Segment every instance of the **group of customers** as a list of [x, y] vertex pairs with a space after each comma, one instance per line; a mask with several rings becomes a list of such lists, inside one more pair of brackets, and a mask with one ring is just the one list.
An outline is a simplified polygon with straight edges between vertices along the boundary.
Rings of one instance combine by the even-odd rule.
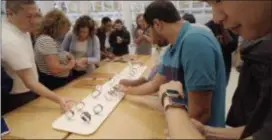
[[[41, 12], [37, 7], [35, 1], [6, 1], [6, 14], [2, 21], [3, 29], [3, 34], [8, 37], [3, 37], [3, 44], [2, 48], [3, 52], [1, 59], [3, 65], [1, 66], [3, 81], [1, 85], [4, 93], [3, 100], [7, 102], [3, 104], [2, 113], [6, 113], [36, 98], [40, 95], [44, 96], [50, 99], [64, 107], [67, 101], [50, 91], [61, 87], [84, 74], [93, 72], [99, 65], [100, 61], [107, 58], [112, 59], [129, 53], [128, 47], [131, 42], [130, 35], [122, 20], [118, 19], [113, 22], [108, 16], [101, 19], [101, 26], [97, 28], [97, 24], [90, 16], [84, 15], [78, 18], [73, 26], [66, 15], [61, 11], [57, 9], [53, 9], [43, 16]], [[23, 13], [31, 10], [32, 13], [23, 16], [28, 16], [28, 18], [21, 16], [15, 16], [19, 13]]]
[[[168, 136], [172, 139], [247, 139], [266, 140], [271, 139], [272, 129], [272, 50], [271, 46], [272, 40], [271, 12], [266, 12], [272, 10], [272, 1], [223, 1], [219, 0], [206, 2], [211, 5], [213, 12], [213, 21], [206, 24], [210, 29], [200, 28], [183, 20], [172, 2], [168, 0], [155, 0], [145, 10], [144, 19], [147, 24], [154, 43], [167, 42], [171, 45], [164, 54], [162, 62], [156, 75], [151, 79], [142, 79], [133, 80], [123, 79], [120, 83], [120, 90], [130, 97], [139, 97], [140, 94], [143, 100], [149, 95], [158, 95], [159, 99], [159, 104], [163, 111], [167, 124]], [[225, 104], [226, 88], [229, 76], [230, 68], [230, 63], [224, 64], [224, 61], [229, 61], [231, 53], [237, 46], [237, 34], [249, 41], [241, 51], [243, 63], [241, 69], [237, 87], [233, 97], [230, 110], [225, 121]], [[226, 125], [232, 126], [226, 129]]]
[[[164, 111], [170, 138], [177, 139], [189, 138], [194, 139], [207, 138], [226, 139], [238, 139], [253, 136], [254, 139], [268, 139], [271, 134], [271, 107], [272, 103], [271, 58], [272, 54], [271, 45], [271, 15], [264, 11], [271, 11], [271, 1], [260, 1], [256, 2], [248, 1], [239, 2], [207, 1], [212, 7], [214, 11], [214, 20], [205, 25], [211, 29], [201, 28], [185, 21], [187, 17], [182, 18], [172, 2], [167, 0], [155, 0], [147, 7], [144, 14], [137, 17], [137, 28], [134, 34], [134, 40], [137, 45], [137, 54], [149, 54], [153, 43], [161, 47], [170, 44], [165, 52], [154, 76], [149, 79], [142, 78], [135, 80], [121, 79], [119, 89], [127, 95], [137, 96], [150, 95], [158, 95], [160, 104]], [[63, 110], [67, 110], [67, 103], [70, 101], [59, 96], [50, 90], [63, 86], [71, 80], [95, 69], [102, 58], [112, 58], [128, 53], [128, 45], [130, 41], [130, 35], [120, 19], [114, 22], [114, 30], [110, 18], [103, 18], [101, 26], [95, 30], [95, 22], [88, 16], [82, 16], [75, 23], [72, 32], [68, 32], [71, 24], [66, 16], [60, 11], [54, 10], [46, 14], [41, 21], [38, 32], [34, 32], [35, 44], [33, 49], [28, 32], [32, 32], [37, 9], [35, 1], [27, 1], [7, 1], [7, 18], [3, 23], [3, 33], [8, 37], [3, 37], [2, 58], [4, 72], [11, 76], [13, 80], [13, 86], [5, 88], [11, 92], [2, 96], [2, 106], [9, 111], [35, 98], [39, 95], [43, 96], [59, 104]], [[229, 78], [230, 66], [223, 61], [229, 61], [229, 55], [234, 49], [237, 38], [232, 32], [240, 35], [244, 38], [251, 41], [241, 54], [244, 61], [239, 79], [239, 83], [233, 98], [231, 109], [226, 122], [225, 117], [226, 86]], [[234, 128], [225, 128], [226, 123]], [[253, 18], [246, 17], [248, 11]], [[251, 11], [245, 10], [249, 8], [255, 9]], [[26, 17], [26, 13], [32, 15]], [[225, 50], [229, 54], [224, 54]]]
[[[125, 55], [129, 53], [129, 45], [131, 42], [131, 37], [122, 20], [118, 19], [113, 22], [109, 17], [103, 17], [101, 21], [101, 26], [97, 28], [97, 23], [88, 15], [80, 16], [73, 25], [65, 14], [61, 11], [57, 9], [53, 9], [43, 16], [40, 9], [39, 11], [34, 1], [6, 1], [6, 8], [7, 10], [5, 18], [3, 18], [3, 27], [8, 27], [3, 32], [8, 36], [11, 34], [17, 36], [3, 37], [3, 53], [2, 60], [3, 64], [1, 67], [5, 83], [2, 86], [6, 94], [7, 102], [13, 102], [14, 105], [3, 104], [6, 109], [3, 109], [2, 113], [8, 112], [33, 99], [38, 97], [37, 94], [48, 96], [57, 103], [60, 97], [51, 97], [52, 90], [59, 88], [67, 84], [73, 80], [85, 74], [93, 72], [99, 65], [100, 61], [104, 59], [113, 59]], [[137, 18], [138, 29], [137, 27], [137, 38], [133, 39], [139, 44], [139, 49], [148, 49], [147, 53], [140, 51], [139, 54], [151, 55], [151, 47], [152, 39], [143, 33], [144, 28], [143, 21], [143, 15], [139, 15]], [[12, 56], [17, 56], [11, 49], [16, 40], [23, 40], [25, 37], [27, 42], [25, 50], [20, 52], [21, 47], [18, 51], [24, 55], [18, 55], [18, 59], [23, 61], [27, 58], [29, 62], [28, 67], [25, 63], [13, 62]], [[28, 22], [22, 17], [19, 18], [14, 16], [19, 12], [23, 12], [24, 7], [27, 10], [32, 10], [31, 20]], [[22, 70], [27, 69], [27, 72], [17, 73]], [[28, 73], [32, 78], [27, 79]], [[19, 36], [12, 32], [19, 32]], [[30, 44], [28, 44], [28, 35], [30, 39]], [[37, 87], [32, 87], [36, 84], [40, 85]], [[25, 57], [20, 59], [20, 56]], [[36, 81], [33, 85], [33, 80]], [[16, 101], [10, 101], [16, 99]], [[39, 82], [37, 83], [36, 78]]]

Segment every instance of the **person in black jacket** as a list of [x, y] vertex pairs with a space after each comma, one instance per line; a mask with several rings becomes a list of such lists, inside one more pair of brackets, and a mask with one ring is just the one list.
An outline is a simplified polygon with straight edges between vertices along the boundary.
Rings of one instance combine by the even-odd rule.
[[109, 39], [110, 44], [113, 48], [113, 51], [114, 55], [119, 56], [121, 56], [129, 53], [128, 45], [130, 44], [130, 35], [126, 28], [124, 27], [123, 22], [119, 19], [118, 18], [115, 22], [115, 31], [112, 32], [110, 36], [110, 41]]
[[101, 21], [101, 27], [98, 28], [96, 32], [97, 37], [99, 38], [100, 44], [101, 58], [102, 60], [106, 58], [114, 58], [114, 56], [110, 51], [111, 46], [108, 45], [110, 45], [109, 42], [109, 37], [113, 29], [112, 26], [112, 20], [108, 17], [103, 17]]
[[[164, 96], [160, 96], [162, 101], [169, 101], [165, 106], [167, 110], [164, 111], [168, 124], [169, 132], [171, 139], [198, 139], [202, 138], [213, 139], [247, 139], [245, 138], [256, 140], [270, 140], [272, 136], [272, 46], [272, 21], [271, 12], [267, 12], [272, 10], [272, 1], [261, 1], [257, 0], [247, 1], [229, 1], [217, 0], [215, 1], [207, 1], [207, 3], [211, 5], [213, 10], [213, 19], [215, 23], [224, 25], [224, 27], [239, 35], [249, 42], [246, 47], [241, 50], [241, 57], [244, 62], [242, 66], [236, 91], [235, 91], [230, 110], [228, 114], [227, 123], [232, 128], [217, 128], [203, 125], [195, 120], [191, 120], [188, 115], [185, 108], [182, 104], [178, 104], [170, 100], [169, 96], [162, 92]], [[182, 94], [182, 85], [174, 80], [160, 87], [162, 91], [169, 90], [176, 90], [177, 92]], [[157, 21], [157, 24], [163, 24], [159, 21]], [[195, 127], [191, 126], [193, 122]], [[166, 1], [164, 0], [155, 0], [158, 1]], [[180, 109], [176, 107], [180, 105]]]
[[232, 64], [232, 53], [237, 49], [238, 45], [238, 36], [233, 33], [230, 31], [224, 28], [222, 24], [218, 24], [216, 23], [212, 20], [210, 20], [207, 24], [206, 22], [206, 26], [210, 28], [219, 42], [220, 43], [223, 55], [225, 64], [226, 73], [227, 83], [229, 80]]

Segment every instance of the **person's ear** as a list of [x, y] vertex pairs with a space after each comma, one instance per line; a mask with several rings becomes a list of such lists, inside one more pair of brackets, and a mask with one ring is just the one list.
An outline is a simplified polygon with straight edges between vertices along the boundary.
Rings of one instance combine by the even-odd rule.
[[153, 22], [153, 26], [155, 30], [160, 31], [161, 29], [161, 24], [159, 20], [158, 19], [154, 19]]
[[13, 11], [9, 9], [7, 9], [6, 12], [7, 16], [11, 16], [14, 15]]

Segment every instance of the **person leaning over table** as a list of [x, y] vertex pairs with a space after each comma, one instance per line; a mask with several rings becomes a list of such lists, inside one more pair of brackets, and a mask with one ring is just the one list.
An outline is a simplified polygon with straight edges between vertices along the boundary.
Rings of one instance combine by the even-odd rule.
[[190, 117], [194, 118], [211, 126], [225, 127], [225, 99], [226, 81], [224, 63], [219, 44], [218, 42], [212, 33], [202, 28], [193, 26], [182, 19], [178, 11], [170, 1], [154, 1], [146, 9], [144, 15], [144, 19], [148, 26], [150, 34], [156, 45], [159, 40], [164, 40], [172, 45], [166, 52], [164, 55], [161, 66], [157, 75], [150, 81], [138, 86], [132, 86], [120, 80], [120, 90], [130, 95], [150, 95], [158, 91], [161, 85], [171, 80], [176, 80], [182, 82], [184, 85], [184, 89], [185, 103], [188, 104], [189, 113]]
[[71, 77], [70, 76], [71, 71], [74, 67], [76, 63], [74, 56], [69, 53], [65, 51], [61, 48], [61, 44], [58, 40], [64, 36], [69, 30], [70, 26], [70, 22], [69, 20], [62, 11], [55, 9], [50, 11], [45, 15], [40, 28], [38, 32], [39, 37], [37, 39], [35, 45], [35, 52], [36, 62], [38, 66], [40, 78], [41, 83], [42, 83], [50, 89], [55, 89], [63, 86], [70, 82]]
[[2, 113], [6, 113], [11, 111], [29, 102], [34, 99], [39, 95], [48, 99], [60, 105], [61, 108], [67, 110], [69, 106], [68, 105], [69, 100], [66, 99], [56, 94], [47, 88], [38, 81], [38, 75], [37, 68], [35, 62], [33, 49], [29, 33], [28, 33], [32, 28], [34, 26], [37, 12], [38, 11], [37, 6], [34, 0], [7, 0], [6, 5], [7, 15], [5, 19], [2, 19], [2, 52], [1, 59], [2, 65], [4, 69], [8, 75], [13, 80], [13, 84], [10, 93], [6, 95], [2, 95]]
[[[247, 138], [255, 140], [270, 140], [272, 136], [272, 45], [272, 20], [271, 13], [266, 11], [272, 11], [272, 1], [260, 1], [256, 0], [254, 1], [207, 1], [212, 6], [213, 14], [213, 20], [217, 23], [222, 23], [224, 27], [238, 34], [247, 40], [251, 40], [247, 47], [241, 50], [241, 53], [244, 63], [241, 69], [237, 88], [234, 94], [230, 111], [228, 116], [228, 120], [232, 113], [232, 122], [240, 122], [240, 124], [233, 128], [217, 128], [204, 125], [195, 120], [191, 122], [187, 112], [182, 104], [170, 103], [168, 102], [172, 100], [168, 95], [161, 99], [166, 103], [164, 103], [166, 119], [168, 125], [170, 137], [174, 139], [198, 139], [206, 137], [208, 139], [212, 138], [219, 139], [243, 139]], [[163, 97], [167, 90], [171, 89], [177, 91], [182, 95], [182, 85], [178, 82], [173, 82], [173, 81], [160, 87], [160, 97]], [[254, 98], [256, 100], [250, 100]]]
[[98, 38], [95, 34], [94, 20], [88, 16], [84, 15], [86, 16], [82, 16], [77, 19], [73, 28], [73, 32], [71, 32], [67, 33], [62, 44], [62, 48], [66, 51], [71, 53], [74, 57], [76, 61], [76, 64], [73, 70], [72, 76], [74, 80], [75, 79], [83, 75], [87, 72], [93, 72], [95, 69], [95, 64], [98, 64], [100, 61], [100, 43]]
[[157, 74], [159, 71], [161, 63], [162, 65], [162, 60], [164, 55], [168, 49], [172, 47], [171, 45], [162, 44], [165, 43], [164, 41], [163, 43], [159, 43], [158, 46], [164, 46], [159, 53], [160, 53], [159, 58], [156, 59], [158, 59], [156, 63], [151, 69], [147, 77], [143, 76], [142, 76], [139, 78], [135, 80], [131, 80], [125, 79], [120, 80], [120, 83], [123, 84], [131, 86], [138, 86], [148, 82], [152, 80]]

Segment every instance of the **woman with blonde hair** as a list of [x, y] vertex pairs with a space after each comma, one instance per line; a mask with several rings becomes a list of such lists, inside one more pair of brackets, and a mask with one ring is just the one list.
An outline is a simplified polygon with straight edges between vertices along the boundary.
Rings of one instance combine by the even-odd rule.
[[153, 41], [152, 38], [147, 35], [147, 33], [144, 33], [145, 27], [143, 18], [143, 14], [140, 14], [136, 17], [136, 21], [137, 25], [136, 29], [134, 33], [134, 41], [136, 44], [136, 54], [143, 55], [150, 55], [152, 52], [152, 45]]
[[75, 60], [73, 56], [67, 52], [61, 49], [61, 44], [59, 40], [64, 37], [69, 30], [71, 24], [69, 20], [62, 11], [55, 9], [46, 14], [43, 19], [40, 26], [38, 33], [39, 36], [36, 41], [35, 46], [35, 53], [36, 61], [38, 68], [40, 72], [40, 82], [46, 86], [51, 89], [55, 89], [61, 87], [69, 82], [70, 71], [74, 68], [75, 64]]

